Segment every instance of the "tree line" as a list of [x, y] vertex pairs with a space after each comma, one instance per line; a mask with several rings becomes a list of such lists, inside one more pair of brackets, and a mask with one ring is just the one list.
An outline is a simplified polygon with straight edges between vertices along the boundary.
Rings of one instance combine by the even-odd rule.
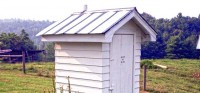
[[25, 32], [24, 28], [23, 31], [22, 29], [20, 35], [18, 35], [14, 33], [1, 33], [0, 36], [0, 49], [5, 49], [18, 50], [25, 51], [32, 50], [36, 50], [36, 46], [35, 46], [33, 41], [29, 38], [29, 34]]
[[[54, 61], [54, 44], [52, 43], [42, 43], [42, 48], [41, 48], [42, 50], [39, 49], [29, 37], [29, 34], [23, 29], [22, 29], [20, 34], [19, 35], [15, 33], [0, 33], [0, 50], [10, 49], [10, 50], [14, 51], [14, 55], [15, 54], [21, 51], [23, 51], [27, 53], [29, 51], [39, 51], [37, 50], [41, 51], [45, 50], [44, 53], [45, 54], [47, 55], [45, 56], [46, 55], [41, 55], [41, 53], [37, 53], [34, 55], [32, 56], [34, 56], [34, 60], [40, 61], [41, 60], [45, 58], [47, 62], [48, 61]], [[3, 60], [5, 60], [8, 58], [3, 58]], [[17, 52], [15, 51], [19, 51]]]
[[[142, 58], [148, 59], [159, 58], [171, 58], [175, 59], [182, 58], [199, 58], [200, 54], [200, 50], [197, 50], [196, 47], [198, 39], [198, 37], [200, 34], [200, 15], [199, 17], [195, 17], [183, 16], [180, 12], [176, 17], [169, 19], [165, 19], [163, 18], [157, 19], [149, 14], [145, 13], [144, 13], [142, 14], [141, 14], [147, 21], [158, 33], [156, 42], [144, 42], [142, 45]], [[21, 32], [21, 28], [22, 29], [26, 30], [27, 34], [29, 34], [29, 38], [34, 42], [32, 49], [33, 48], [37, 47], [37, 49], [47, 49], [52, 56], [53, 58], [53, 44], [51, 43], [47, 44], [42, 42], [41, 41], [40, 37], [36, 37], [35, 35], [40, 31], [46, 27], [53, 23], [54, 22], [46, 21], [45, 21], [23, 20], [19, 19], [4, 19], [0, 20], [0, 35], [4, 37], [12, 37], [9, 42], [11, 41], [20, 40], [18, 39], [22, 37], [21, 36], [17, 37], [18, 34], [19, 36]], [[5, 46], [0, 43], [0, 47], [6, 47], [11, 46], [9, 47], [20, 48], [18, 47], [14, 47], [16, 46], [16, 42], [12, 42], [14, 43], [6, 43], [9, 44]], [[29, 44], [32, 46], [32, 43]]]
[[[36, 34], [40, 32], [42, 30], [48, 26], [54, 22], [52, 22], [47, 20], [45, 21], [28, 20], [16, 19], [0, 19], [0, 49], [6, 49], [19, 50], [23, 51], [24, 50], [28, 51], [31, 50], [45, 50], [45, 52], [47, 55], [46, 57], [47, 61], [53, 61], [54, 59], [53, 43], [47, 43], [41, 42], [41, 37], [36, 37]], [[43, 59], [44, 56], [38, 55], [38, 60]]]
[[196, 49], [198, 38], [198, 37], [200, 34], [200, 15], [198, 18], [194, 17], [184, 16], [180, 12], [176, 17], [169, 19], [165, 19], [163, 18], [157, 19], [146, 13], [143, 13], [142, 15], [148, 22], [157, 32], [158, 33], [156, 42], [146, 42], [142, 44], [142, 58], [150, 59], [157, 58], [170, 58], [174, 59], [183, 58], [188, 58], [192, 59], [194, 58], [196, 59], [200, 57], [200, 51]]

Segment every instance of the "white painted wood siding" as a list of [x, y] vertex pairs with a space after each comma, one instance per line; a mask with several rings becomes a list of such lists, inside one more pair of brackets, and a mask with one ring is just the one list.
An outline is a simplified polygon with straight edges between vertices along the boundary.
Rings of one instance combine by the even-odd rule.
[[[118, 81], [116, 77], [120, 74], [115, 74], [116, 76], [115, 78], [111, 78], [110, 71], [118, 71], [115, 69], [110, 68], [111, 64], [109, 63], [113, 61], [114, 60], [110, 59], [111, 49], [111, 43], [87, 43], [69, 42], [65, 43], [61, 42], [60, 43], [56, 43], [55, 48], [55, 64], [56, 72], [55, 70], [56, 78], [56, 84], [57, 92], [59, 93], [59, 87], [63, 86], [65, 90], [65, 93], [68, 93], [66, 89], [67, 87], [67, 82], [68, 84], [66, 77], [68, 76], [72, 77], [70, 79], [73, 92], [73, 93], [77, 93], [78, 90], [81, 93], [111, 93], [109, 90], [110, 87], [115, 87], [119, 85], [112, 85], [111, 79], [115, 79], [117, 81]], [[131, 88], [132, 93], [139, 93], [139, 87], [140, 67], [141, 45], [141, 38], [144, 37], [144, 33], [142, 33], [140, 28], [132, 21], [129, 21], [117, 31], [116, 31], [115, 35], [133, 35], [133, 55], [132, 57], [134, 62], [132, 68], [128, 69], [125, 68], [126, 72], [130, 70], [130, 72], [132, 75], [132, 85], [129, 85], [125, 87], [132, 86]], [[124, 92], [122, 89], [118, 92], [112, 92], [113, 93], [126, 93], [128, 89], [124, 88]], [[129, 81], [127, 78], [125, 81]], [[116, 88], [116, 91], [118, 91], [118, 88]], [[116, 50], [118, 46], [116, 46]]]
[[102, 34], [88, 34], [90, 35], [86, 34], [88, 35], [84, 34], [80, 34], [76, 35], [72, 34], [64, 34], [60, 35], [43, 35], [41, 39], [42, 41], [49, 42], [105, 42], [106, 40], [105, 41], [105, 36]]
[[134, 41], [135, 39], [134, 46], [135, 44], [134, 49], [134, 69], [133, 72], [134, 70], [133, 78], [134, 76], [133, 81], [133, 87], [134, 93], [139, 93], [140, 89], [140, 69], [141, 55], [141, 44], [142, 40], [141, 40], [143, 36], [145, 36], [143, 32], [142, 34], [142, 30], [136, 25], [136, 27], [134, 27], [139, 29], [135, 30], [135, 34]]
[[[71, 85], [72, 89], [72, 93], [109, 93], [109, 88], [100, 88], [88, 87], [76, 85]], [[57, 93], [61, 93], [60, 90], [61, 87], [63, 87], [64, 91], [63, 93], [70, 93], [66, 90], [68, 90], [67, 84], [60, 83], [56, 83], [57, 88], [56, 86], [57, 92]], [[59, 86], [62, 85], [64, 86]], [[80, 92], [83, 91], [85, 92]], [[79, 90], [76, 90], [77, 89]], [[75, 90], [77, 91], [74, 91]]]
[[67, 80], [67, 76], [70, 76], [70, 83], [72, 86], [72, 91], [78, 91], [81, 93], [110, 93], [108, 92], [109, 86], [109, 59], [109, 44], [103, 43], [80, 43], [76, 42], [72, 43], [69, 42], [65, 43], [61, 42], [55, 44], [55, 69], [56, 80], [55, 78], [56, 83], [57, 93], [59, 93], [59, 89], [62, 85], [65, 90], [66, 90], [68, 82]]

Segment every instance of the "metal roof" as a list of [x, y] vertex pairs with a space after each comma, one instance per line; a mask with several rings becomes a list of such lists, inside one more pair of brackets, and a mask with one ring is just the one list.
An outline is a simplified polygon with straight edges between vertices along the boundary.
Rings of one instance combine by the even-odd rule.
[[102, 10], [90, 11], [76, 12], [72, 14], [63, 20], [59, 21], [58, 21], [54, 23], [37, 34], [37, 36], [44, 35], [50, 35], [55, 34], [53, 35], [60, 34], [103, 34], [105, 33], [115, 25], [128, 15], [135, 10], [137, 10], [134, 8], [120, 8], [116, 9], [112, 9]]

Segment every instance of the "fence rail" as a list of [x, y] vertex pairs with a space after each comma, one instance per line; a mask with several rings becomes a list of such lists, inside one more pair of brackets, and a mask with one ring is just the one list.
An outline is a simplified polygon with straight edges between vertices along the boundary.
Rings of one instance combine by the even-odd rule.
[[22, 57], [24, 55], [0, 55], [0, 57]]

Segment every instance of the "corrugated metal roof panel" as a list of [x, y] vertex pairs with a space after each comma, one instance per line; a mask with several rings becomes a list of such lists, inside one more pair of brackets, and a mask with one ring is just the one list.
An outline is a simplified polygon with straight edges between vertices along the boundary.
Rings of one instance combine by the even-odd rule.
[[104, 10], [90, 11], [80, 12], [74, 13], [67, 18], [63, 20], [56, 22], [39, 33], [37, 34], [40, 35], [59, 34], [102, 34], [104, 33], [112, 27], [117, 23], [120, 21], [131, 12], [135, 9], [133, 8], [123, 8], [121, 9], [116, 9]]
[[109, 18], [117, 12], [107, 12], [105, 13], [100, 17], [88, 25], [79, 32], [79, 34], [84, 34], [89, 33], [99, 26], [99, 25], [103, 23]]
[[105, 32], [116, 23], [126, 16], [130, 11], [116, 11], [116, 14], [112, 16], [102, 24], [95, 29], [91, 32], [89, 33], [96, 33], [94, 34], [99, 33], [104, 33]]
[[60, 30], [64, 27], [68, 25], [79, 16], [77, 15], [73, 15], [72, 17], [72, 15], [65, 20], [59, 23], [60, 24], [56, 26], [46, 33], [47, 34], [54, 34]]
[[56, 26], [61, 22], [64, 20], [59, 20], [61, 21], [57, 21], [44, 29], [37, 34], [37, 36], [42, 35], [43, 35], [48, 32], [48, 31]]
[[81, 14], [77, 19], [72, 22], [67, 26], [66, 26], [58, 32], [55, 34], [62, 34], [70, 30], [71, 29], [76, 28], [74, 27], [80, 24], [80, 23], [86, 19], [88, 18], [86, 17], [90, 17], [91, 14]]
[[92, 15], [83, 21], [78, 24], [80, 25], [78, 25], [72, 29], [71, 29], [65, 33], [67, 34], [71, 34], [78, 33], [80, 29], [81, 30], [83, 27], [87, 26], [96, 19], [102, 15], [102, 13], [92, 13], [94, 14], [90, 14]]

